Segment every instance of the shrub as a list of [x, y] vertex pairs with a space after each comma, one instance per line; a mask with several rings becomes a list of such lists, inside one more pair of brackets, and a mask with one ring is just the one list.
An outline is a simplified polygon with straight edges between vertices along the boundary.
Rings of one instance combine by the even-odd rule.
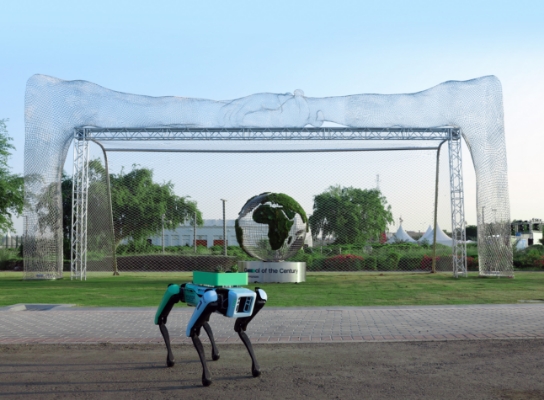
[[360, 256], [349, 254], [342, 254], [325, 259], [324, 268], [328, 270], [354, 271], [362, 270], [363, 266], [364, 258]]
[[421, 268], [422, 256], [420, 255], [403, 255], [400, 259], [398, 265], [398, 269], [404, 271], [406, 271], [417, 270]]
[[307, 265], [307, 271], [322, 271], [324, 267], [325, 258], [314, 258], [311, 265]]
[[514, 251], [514, 266], [518, 268], [541, 268], [542, 266], [541, 261], [544, 255], [544, 246], [534, 245], [520, 251]]
[[162, 246], [158, 246], [150, 244], [147, 240], [140, 240], [138, 241], [130, 241], [125, 244], [119, 244], [116, 250], [116, 254], [120, 255], [131, 254], [146, 254], [157, 253], [162, 252]]
[[197, 248], [197, 254], [202, 255], [208, 255], [212, 254], [212, 251], [208, 248], [206, 246], [198, 245]]
[[436, 268], [437, 271], [453, 271], [453, 257], [451, 256], [443, 256], [441, 257], [437, 257]]
[[421, 259], [420, 269], [425, 270], [431, 270], [432, 268], [432, 257], [428, 256], [429, 255], [424, 255], [422, 261]]
[[306, 245], [304, 245], [303, 249], [302, 247], [302, 251], [303, 251], [307, 254], [313, 254], [315, 250], [313, 250], [315, 249]]
[[544, 256], [541, 256], [541, 257], [533, 261], [533, 265], [538, 268], [544, 268]]
[[306, 253], [305, 251], [301, 249], [296, 255], [290, 258], [289, 257], [289, 261], [298, 262], [305, 262], [307, 268], [311, 266], [313, 262], [314, 256], [311, 254]]
[[384, 256], [380, 257], [378, 261], [378, 269], [387, 271], [396, 270], [398, 267], [399, 262], [400, 258], [400, 254], [396, 252], [391, 252], [389, 253], [388, 253]]
[[364, 261], [364, 269], [367, 270], [377, 270], [377, 257], [373, 256], [367, 256]]
[[178, 253], [181, 254], [187, 255], [194, 254], [194, 247], [186, 246], [181, 246], [177, 248]]
[[16, 258], [16, 251], [15, 251], [8, 249], [0, 249], [0, 270], [5, 270], [9, 268], [12, 260], [13, 262]]
[[478, 262], [477, 258], [473, 257], [466, 257], [467, 267], [467, 271], [477, 271], [478, 269]]

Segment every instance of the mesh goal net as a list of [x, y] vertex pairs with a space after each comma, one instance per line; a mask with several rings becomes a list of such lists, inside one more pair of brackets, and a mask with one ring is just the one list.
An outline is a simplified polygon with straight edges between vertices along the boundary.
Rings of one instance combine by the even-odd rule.
[[[189, 153], [180, 151], [203, 149], [203, 144], [103, 142], [107, 155], [111, 186], [112, 214], [104, 207], [107, 203], [104, 157], [100, 148], [91, 144], [87, 252], [87, 271], [180, 271], [230, 269], [237, 265], [237, 261], [254, 260], [241, 249], [236, 237], [234, 222], [246, 201], [253, 196], [265, 192], [286, 193], [299, 203], [309, 217], [309, 230], [303, 248], [286, 261], [305, 261], [307, 271], [430, 271], [432, 256], [436, 162], [436, 143], [417, 143], [421, 149], [404, 150], [406, 143], [330, 143], [309, 145], [305, 143], [275, 143], [267, 147], [277, 151], [314, 150], [318, 152], [260, 153]], [[436, 244], [436, 270], [452, 271], [451, 215], [449, 187], [450, 183], [447, 151], [443, 150], [440, 165]], [[218, 144], [206, 142], [205, 149], [258, 150], [259, 145], [236, 142]], [[226, 199], [226, 228], [223, 224], [221, 199]], [[366, 151], [351, 151], [362, 148]]]

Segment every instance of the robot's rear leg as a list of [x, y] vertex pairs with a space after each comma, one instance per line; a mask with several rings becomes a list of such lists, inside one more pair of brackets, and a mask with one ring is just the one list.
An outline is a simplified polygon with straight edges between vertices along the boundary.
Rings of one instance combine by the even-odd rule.
[[175, 362], [173, 354], [171, 348], [170, 340], [168, 331], [165, 324], [163, 323], [159, 323], [159, 328], [162, 335], [167, 348], [167, 358], [166, 363], [167, 367], [173, 367], [175, 364]]
[[184, 288], [174, 284], [170, 284], [167, 289], [160, 304], [155, 316], [155, 324], [158, 325], [167, 349], [167, 358], [166, 363], [167, 367], [173, 367], [175, 364], [174, 358], [171, 347], [169, 333], [166, 326], [168, 316], [174, 305], [180, 301], [184, 301]]
[[204, 322], [203, 325], [202, 325], [208, 336], [212, 346], [212, 359], [215, 361], [219, 359], [220, 358], [219, 351], [216, 345], [213, 334], [212, 330], [208, 322]]

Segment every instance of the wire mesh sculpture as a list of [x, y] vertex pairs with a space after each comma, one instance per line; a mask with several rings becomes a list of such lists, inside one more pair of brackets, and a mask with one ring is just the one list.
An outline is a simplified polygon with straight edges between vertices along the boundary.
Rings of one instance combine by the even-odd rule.
[[[85, 126], [102, 127], [228, 127], [232, 128], [255, 127], [319, 127], [326, 121], [350, 127], [430, 127], [451, 126], [459, 128], [470, 150], [476, 173], [477, 186], [479, 270], [482, 275], [513, 275], [506, 154], [501, 83], [495, 76], [488, 76], [466, 81], [449, 81], [419, 93], [390, 95], [364, 94], [339, 97], [317, 98], [306, 97], [300, 89], [291, 94], [257, 94], [230, 101], [218, 101], [177, 97], [152, 97], [116, 92], [85, 81], [66, 81], [43, 75], [34, 75], [27, 83], [25, 101], [25, 195], [27, 205], [25, 211], [25, 278], [57, 278], [62, 272], [62, 201], [60, 184], [63, 166], [76, 128]], [[493, 219], [488, 217], [493, 209]]]
[[260, 260], [267, 261], [283, 261], [293, 256], [302, 248], [307, 230], [307, 217], [301, 206], [293, 198], [281, 193], [271, 193], [267, 192], [253, 197], [243, 206], [235, 223], [236, 233], [239, 245], [250, 255]]

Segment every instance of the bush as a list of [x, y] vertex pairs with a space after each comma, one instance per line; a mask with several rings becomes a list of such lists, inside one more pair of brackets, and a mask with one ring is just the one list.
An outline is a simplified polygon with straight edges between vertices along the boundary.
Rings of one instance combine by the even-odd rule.
[[478, 248], [477, 243], [467, 243], [466, 246], [467, 256], [473, 257], [477, 257], [478, 255]]
[[541, 256], [541, 257], [533, 262], [533, 265], [538, 268], [544, 268], [544, 256]]
[[323, 267], [327, 270], [355, 271], [362, 270], [364, 265], [364, 258], [360, 256], [351, 254], [342, 254], [325, 259]]
[[238, 263], [236, 257], [230, 257], [207, 255], [196, 256], [194, 255], [189, 256], [161, 254], [149, 254], [147, 255], [130, 255], [117, 257], [118, 268], [120, 272], [127, 271], [192, 271], [196, 270], [201, 271], [215, 271], [219, 265], [225, 270], [231, 270], [232, 267]]
[[131, 254], [147, 254], [158, 253], [162, 252], [162, 246], [158, 246], [150, 244], [147, 240], [139, 240], [137, 241], [130, 241], [125, 244], [119, 244], [116, 250], [116, 254], [120, 255]]
[[543, 259], [544, 257], [544, 246], [538, 245], [534, 245], [522, 250], [514, 250], [514, 266], [518, 268], [535, 268], [540, 269], [544, 267]]
[[[432, 262], [433, 258], [431, 256], [425, 255], [424, 255], [421, 261], [420, 268], [422, 270], [426, 270], [430, 271], [432, 268]], [[439, 258], [440, 257], [436, 257], [437, 261]]]
[[449, 255], [445, 256], [437, 257], [436, 264], [436, 270], [439, 271], [453, 271], [453, 257]]
[[303, 249], [302, 247], [302, 251], [303, 251], [307, 254], [313, 254], [314, 252], [314, 248], [310, 247], [306, 245], [304, 245]]
[[197, 254], [202, 255], [208, 255], [212, 254], [212, 251], [208, 248], [206, 246], [198, 245], [197, 248]]
[[403, 255], [400, 259], [398, 265], [398, 269], [402, 271], [408, 271], [419, 270], [421, 267], [422, 260], [422, 256], [420, 255]]
[[11, 267], [12, 262], [16, 260], [17, 256], [16, 255], [16, 250], [6, 249], [0, 249], [0, 270], [6, 270]]
[[178, 252], [181, 254], [188, 255], [195, 254], [194, 247], [188, 246], [181, 246], [178, 248]]
[[288, 259], [288, 261], [299, 262], [305, 262], [307, 267], [311, 265], [313, 261], [313, 255], [305, 252], [304, 249], [299, 250], [294, 256]]
[[467, 265], [467, 271], [478, 271], [479, 268], [478, 259], [474, 257], [470, 257], [468, 256], [466, 257]]
[[394, 252], [390, 252], [383, 256], [378, 259], [378, 269], [387, 271], [396, 270], [398, 267], [399, 262], [401, 255], [398, 253]]
[[367, 256], [364, 261], [364, 269], [367, 270], [377, 270], [377, 266], [378, 262], [377, 261], [377, 257], [373, 256]]

